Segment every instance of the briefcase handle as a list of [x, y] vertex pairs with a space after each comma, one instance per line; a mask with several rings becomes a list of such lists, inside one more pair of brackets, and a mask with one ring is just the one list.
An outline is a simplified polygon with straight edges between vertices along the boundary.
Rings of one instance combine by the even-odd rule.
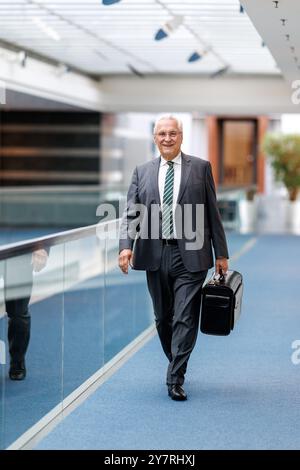
[[[225, 276], [222, 271], [221, 273], [222, 274], [214, 272], [213, 279], [215, 281], [217, 280], [219, 282], [225, 282]], [[218, 280], [217, 277], [217, 276], [219, 276]]]

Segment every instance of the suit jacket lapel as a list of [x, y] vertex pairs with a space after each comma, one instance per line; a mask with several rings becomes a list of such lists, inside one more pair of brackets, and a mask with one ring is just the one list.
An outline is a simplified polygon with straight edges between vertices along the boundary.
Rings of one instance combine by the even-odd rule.
[[150, 187], [154, 188], [154, 193], [155, 203], [159, 204], [160, 206], [160, 196], [159, 192], [158, 179], [160, 164], [160, 157], [156, 158], [152, 161], [152, 171], [150, 177], [150, 182], [151, 186]]
[[179, 204], [182, 197], [186, 188], [191, 169], [191, 161], [188, 155], [185, 155], [182, 151], [182, 159], [181, 178], [180, 187], [177, 202], [177, 204]]

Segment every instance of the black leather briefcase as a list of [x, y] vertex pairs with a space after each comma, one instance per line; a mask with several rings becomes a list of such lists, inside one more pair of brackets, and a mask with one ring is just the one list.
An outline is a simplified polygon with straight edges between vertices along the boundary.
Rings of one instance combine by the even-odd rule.
[[202, 333], [213, 335], [229, 335], [233, 329], [240, 315], [241, 311], [243, 288], [243, 279], [241, 274], [236, 271], [229, 271], [224, 275], [214, 275], [204, 284], [202, 291], [201, 314], [200, 329]]

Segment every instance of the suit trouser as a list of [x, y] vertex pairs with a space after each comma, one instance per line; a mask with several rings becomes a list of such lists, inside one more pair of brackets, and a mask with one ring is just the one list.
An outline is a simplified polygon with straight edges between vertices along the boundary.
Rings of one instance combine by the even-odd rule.
[[196, 342], [198, 332], [200, 311], [201, 293], [202, 286], [207, 274], [207, 270], [192, 273], [187, 270], [184, 265], [177, 245], [164, 245], [162, 253], [161, 266], [157, 271], [147, 271], [147, 279], [148, 287], [153, 303], [156, 325], [158, 333], [164, 352], [169, 360], [169, 364], [167, 374], [167, 385], [176, 384], [183, 384], [189, 358]]
[[30, 313], [28, 308], [30, 300], [33, 281], [31, 261], [31, 254], [8, 259], [3, 270], [4, 282], [5, 307], [8, 317], [8, 338], [10, 358], [12, 363], [23, 361], [29, 344], [31, 323]]

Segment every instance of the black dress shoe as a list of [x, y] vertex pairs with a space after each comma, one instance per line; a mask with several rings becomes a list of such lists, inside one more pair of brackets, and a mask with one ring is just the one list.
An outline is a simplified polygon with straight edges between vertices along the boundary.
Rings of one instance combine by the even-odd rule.
[[172, 385], [168, 386], [168, 395], [174, 400], [179, 401], [183, 401], [187, 399], [187, 396], [184, 390], [179, 384], [174, 384], [176, 385]]
[[25, 362], [23, 361], [18, 361], [16, 362], [12, 362], [10, 366], [9, 372], [9, 376], [11, 380], [24, 380], [26, 376], [26, 371]]

